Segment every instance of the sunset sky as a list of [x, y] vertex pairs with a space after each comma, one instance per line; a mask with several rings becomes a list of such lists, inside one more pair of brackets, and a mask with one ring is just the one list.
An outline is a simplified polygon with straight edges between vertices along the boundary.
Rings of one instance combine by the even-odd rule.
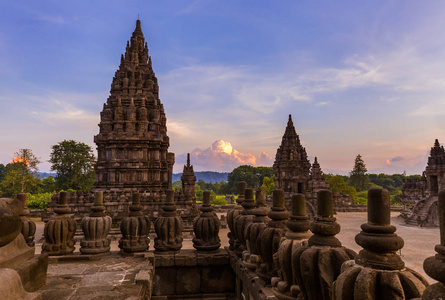
[[195, 170], [230, 171], [239, 164], [272, 165], [290, 113], [311, 162], [316, 155], [324, 172], [347, 174], [352, 168], [355, 156], [361, 154], [370, 172], [419, 174], [424, 170], [428, 153], [436, 138], [445, 142], [445, 1], [191, 1], [1, 1], [0, 6], [0, 163], [9, 163], [18, 149], [29, 148], [42, 160], [40, 171], [50, 171], [48, 162], [51, 146], [65, 139], [81, 141], [94, 147], [93, 136], [98, 133], [99, 113], [109, 94], [111, 81], [139, 16], [159, 83], [161, 100], [165, 108], [171, 152], [176, 153], [175, 173], [181, 170], [187, 152], [191, 152]]

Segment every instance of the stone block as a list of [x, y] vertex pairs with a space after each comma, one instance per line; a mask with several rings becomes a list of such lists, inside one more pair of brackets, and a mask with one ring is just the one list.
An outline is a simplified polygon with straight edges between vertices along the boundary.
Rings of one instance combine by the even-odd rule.
[[161, 267], [170, 267], [175, 265], [175, 253], [161, 254], [156, 253], [155, 256], [155, 266], [156, 268]]
[[19, 274], [21, 278], [24, 289], [29, 292], [33, 292], [37, 290], [46, 284], [47, 273], [48, 261], [48, 254], [42, 254], [37, 256], [36, 256], [24, 263], [20, 265], [15, 269]]
[[175, 254], [175, 266], [196, 266], [197, 264], [197, 255], [195, 250], [188, 249], [186, 250], [182, 250], [179, 252]]
[[15, 270], [7, 268], [0, 268], [0, 295], [7, 297], [8, 300], [20, 300], [24, 299], [29, 300], [36, 299], [43, 299], [39, 293], [29, 293], [24, 290], [21, 281], [19, 274]]
[[234, 292], [235, 288], [235, 275], [229, 265], [204, 266], [200, 268], [201, 270], [201, 280], [200, 293], [213, 293]]
[[199, 293], [201, 281], [199, 269], [196, 267], [177, 267], [176, 287], [176, 291], [177, 295], [188, 294], [195, 294]]
[[197, 252], [196, 257], [197, 255], [197, 262], [198, 266], [203, 266], [222, 265], [229, 265], [230, 261], [229, 260], [229, 255], [227, 251], [223, 249], [219, 249], [214, 252], [210, 253]]
[[153, 284], [152, 295], [155, 296], [173, 295], [176, 294], [177, 267], [163, 267], [159, 268], [155, 267], [155, 274], [153, 280]]

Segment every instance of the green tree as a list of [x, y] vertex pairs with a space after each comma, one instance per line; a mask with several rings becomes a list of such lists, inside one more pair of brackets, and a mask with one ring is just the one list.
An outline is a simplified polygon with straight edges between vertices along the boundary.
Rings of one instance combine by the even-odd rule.
[[228, 174], [228, 193], [237, 194], [238, 192], [238, 185], [240, 181], [246, 181], [248, 188], [256, 188], [260, 186], [263, 182], [264, 177], [269, 177], [273, 176], [274, 172], [272, 167], [255, 167], [248, 165], [243, 165], [236, 168]]
[[14, 159], [4, 167], [4, 176], [1, 182], [0, 187], [5, 196], [14, 197], [17, 193], [33, 191], [39, 182], [39, 177], [37, 173], [38, 169], [37, 165], [40, 163], [40, 160], [34, 155], [30, 149], [21, 149], [13, 155], [15, 155]]
[[273, 177], [265, 177], [263, 178], [263, 182], [262, 187], [265, 189], [266, 195], [271, 195], [273, 192], [275, 186], [274, 183], [274, 179], [275, 175], [271, 176]]
[[95, 173], [93, 167], [95, 160], [92, 148], [88, 145], [84, 143], [71, 140], [65, 140], [55, 145], [52, 146], [52, 150], [49, 162], [52, 162], [51, 170], [56, 171], [57, 175], [55, 179], [57, 188], [65, 190], [70, 189], [85, 191], [91, 189], [94, 183], [95, 177]]
[[369, 179], [367, 173], [366, 175], [367, 170], [366, 166], [360, 154], [358, 154], [355, 159], [355, 163], [353, 169], [350, 173], [349, 184], [354, 187], [357, 191], [361, 191], [366, 190], [369, 188]]
[[330, 185], [330, 189], [332, 193], [337, 192], [347, 194], [349, 195], [353, 203], [357, 203], [356, 189], [348, 184], [341, 175], [325, 174], [326, 182]]

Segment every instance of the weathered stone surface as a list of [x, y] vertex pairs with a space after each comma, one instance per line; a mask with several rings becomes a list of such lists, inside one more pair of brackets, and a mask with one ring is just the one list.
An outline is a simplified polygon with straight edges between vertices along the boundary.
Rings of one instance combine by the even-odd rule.
[[169, 189], [167, 192], [167, 200], [166, 204], [162, 209], [163, 211], [160, 217], [156, 220], [155, 225], [155, 231], [157, 235], [154, 246], [157, 252], [168, 251], [177, 251], [181, 249], [183, 240], [182, 235], [182, 231], [183, 223], [181, 217], [177, 216], [176, 207], [173, 200], [174, 194], [173, 190]]
[[339, 275], [342, 263], [355, 257], [356, 253], [348, 248], [342, 247], [341, 242], [334, 236], [340, 232], [340, 227], [333, 215], [333, 202], [332, 193], [326, 189], [318, 192], [318, 199], [317, 215], [314, 221], [309, 227], [314, 235], [309, 238], [308, 245], [299, 248], [292, 254], [292, 267], [294, 271], [294, 275], [303, 295], [306, 300], [331, 300], [333, 295], [332, 285]]
[[16, 267], [15, 270], [19, 273], [24, 289], [29, 292], [33, 292], [38, 290], [46, 284], [47, 273], [48, 261], [48, 254], [40, 254], [42, 255], [37, 255]]
[[35, 224], [29, 217], [30, 212], [26, 205], [27, 199], [27, 194], [25, 193], [20, 193], [17, 195], [17, 199], [22, 203], [23, 207], [22, 213], [19, 215], [22, 221], [22, 228], [21, 232], [25, 238], [26, 242], [30, 247], [34, 247], [35, 243], [34, 242], [34, 237], [36, 230], [36, 226]]
[[285, 194], [283, 190], [273, 190], [273, 205], [267, 216], [271, 219], [268, 223], [267, 226], [259, 235], [257, 242], [257, 246], [259, 250], [261, 261], [260, 265], [255, 271], [258, 276], [267, 283], [270, 283], [271, 278], [278, 275], [274, 264], [273, 257], [279, 247], [280, 242], [285, 233], [288, 229], [286, 225], [286, 221], [289, 217], [289, 213], [285, 207]]
[[19, 216], [10, 210], [2, 208], [0, 208], [0, 226], [1, 230], [0, 235], [0, 247], [4, 246], [10, 243], [20, 234], [22, 226], [22, 222]]
[[245, 230], [248, 225], [252, 222], [253, 216], [253, 208], [256, 207], [253, 195], [253, 189], [247, 188], [245, 191], [245, 197], [241, 205], [242, 205], [243, 209], [239, 215], [235, 218], [234, 223], [235, 235], [237, 238], [237, 240], [235, 248], [235, 252], [241, 259], [243, 251], [247, 250], [246, 241]]
[[121, 223], [120, 228], [122, 235], [122, 237], [119, 242], [119, 248], [124, 252], [137, 252], [144, 251], [148, 249], [150, 240], [149, 235], [151, 223], [148, 216], [144, 215], [142, 212], [142, 207], [140, 203], [140, 193], [134, 192], [132, 198], [133, 198], [132, 203], [130, 207], [130, 211], [129, 216], [124, 219]]
[[269, 210], [266, 205], [266, 197], [264, 188], [260, 187], [256, 193], [256, 207], [252, 211], [253, 217], [252, 222], [247, 225], [245, 232], [245, 237], [247, 249], [243, 254], [243, 258], [245, 266], [254, 271], [259, 263], [259, 255], [260, 253], [257, 244], [257, 240], [260, 234], [266, 227], [266, 223], [269, 219], [267, 216]]
[[225, 265], [215, 266], [202, 267], [200, 276], [201, 278], [200, 293], [217, 293], [230, 292], [234, 290], [235, 284], [235, 277], [233, 272], [228, 264]]
[[237, 240], [235, 229], [235, 221], [236, 217], [240, 214], [243, 209], [241, 205], [244, 199], [245, 193], [245, 191], [247, 187], [247, 183], [243, 181], [244, 182], [239, 182], [239, 195], [237, 199], [236, 198], [237, 205], [232, 209], [227, 212], [227, 223], [229, 227], [230, 231], [228, 234], [229, 240], [229, 245], [230, 250], [234, 251], [236, 247], [238, 247], [240, 242], [236, 242]]
[[80, 251], [83, 254], [95, 254], [104, 253], [110, 251], [110, 247], [111, 239], [107, 237], [111, 227], [112, 220], [110, 216], [105, 215], [103, 203], [103, 192], [99, 191], [95, 193], [95, 200], [94, 204], [91, 208], [91, 214], [87, 217], [83, 218], [82, 223], [82, 228], [84, 236], [80, 243], [81, 246]]
[[39, 293], [29, 293], [24, 290], [19, 274], [15, 270], [7, 268], [0, 268], [0, 295], [1, 295], [9, 300], [36, 300], [43, 299]]
[[385, 299], [410, 299], [420, 297], [428, 283], [422, 276], [408, 268], [404, 268], [404, 263], [396, 252], [403, 247], [403, 239], [399, 237], [395, 234], [396, 228], [390, 224], [390, 202], [389, 191], [382, 189], [370, 189], [368, 192], [368, 222], [361, 226], [362, 230], [356, 237], [356, 242], [364, 248], [355, 258], [355, 263], [351, 261], [343, 265], [341, 274], [334, 283], [334, 297], [339, 300], [346, 299], [353, 299], [357, 300], [366, 299], [372, 300]]
[[45, 225], [44, 235], [45, 241], [42, 246], [42, 253], [45, 252], [51, 255], [62, 255], [72, 253], [75, 249], [74, 245], [75, 241], [73, 239], [76, 229], [76, 222], [71, 218], [69, 214], [71, 210], [68, 205], [68, 192], [60, 192], [57, 206], [54, 210], [55, 214]]
[[438, 206], [438, 210], [440, 233], [440, 244], [436, 245], [435, 250], [437, 253], [435, 256], [425, 259], [423, 267], [426, 273], [438, 282], [426, 288], [422, 296], [422, 300], [429, 300], [445, 298], [445, 190], [442, 190], [439, 194]]
[[168, 295], [172, 295], [176, 294], [177, 267], [166, 267], [162, 268], [156, 268], [153, 283], [153, 288], [152, 295], [155, 296]]
[[273, 257], [278, 276], [277, 280], [272, 280], [273, 291], [277, 298], [281, 300], [295, 299], [300, 293], [300, 289], [296, 280], [292, 267], [294, 264], [292, 261], [294, 252], [299, 248], [307, 243], [307, 240], [311, 235], [309, 231], [309, 218], [306, 213], [306, 201], [303, 194], [297, 194], [292, 196], [292, 214], [286, 224], [289, 229], [281, 240], [279, 248]]
[[178, 295], [185, 294], [198, 294], [200, 289], [201, 281], [200, 275], [198, 267], [194, 266], [195, 267], [186, 267], [178, 268], [176, 278], [176, 292]]
[[220, 220], [214, 212], [213, 208], [210, 204], [210, 191], [204, 191], [203, 198], [203, 203], [200, 208], [201, 212], [200, 216], [195, 220], [193, 229], [194, 229], [195, 236], [192, 241], [193, 241], [193, 247], [200, 251], [214, 251], [220, 248], [221, 244], [219, 236]]

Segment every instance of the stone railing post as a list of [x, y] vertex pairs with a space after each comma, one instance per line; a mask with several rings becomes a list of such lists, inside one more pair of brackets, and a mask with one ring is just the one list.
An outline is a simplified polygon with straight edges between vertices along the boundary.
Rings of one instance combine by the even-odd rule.
[[436, 255], [428, 258], [424, 262], [423, 267], [425, 271], [429, 276], [438, 281], [438, 282], [434, 284], [427, 287], [422, 296], [422, 300], [429, 300], [445, 298], [445, 190], [442, 190], [439, 194], [438, 207], [438, 211], [440, 234], [440, 244], [435, 246]]
[[362, 299], [376, 300], [381, 299], [410, 299], [420, 297], [428, 283], [421, 275], [406, 267], [401, 258], [396, 252], [402, 248], [404, 244], [403, 239], [395, 234], [396, 228], [395, 226], [390, 225], [390, 196], [388, 190], [373, 188], [368, 191], [368, 222], [361, 225], [362, 231], [356, 235], [355, 240], [363, 248], [355, 258], [355, 262], [351, 261], [346, 263], [342, 266], [342, 272], [334, 283], [334, 295], [336, 300], [353, 299], [357, 300]]
[[248, 224], [252, 222], [253, 215], [252, 211], [255, 206], [255, 202], [253, 196], [253, 189], [247, 188], [245, 191], [245, 197], [242, 203], [243, 210], [241, 212], [236, 218], [234, 222], [235, 228], [235, 233], [238, 242], [236, 243], [235, 250], [236, 255], [241, 258], [244, 251], [247, 249], [246, 244], [245, 233], [245, 229]]
[[236, 200], [237, 205], [232, 209], [227, 212], [227, 222], [229, 229], [230, 230], [228, 234], [229, 240], [229, 249], [233, 251], [235, 250], [235, 246], [237, 238], [236, 239], [235, 230], [235, 221], [236, 217], [240, 214], [243, 208], [242, 208], [241, 204], [244, 199], [245, 192], [246, 186], [247, 188], [247, 183], [243, 181], [239, 183], [239, 196]]
[[220, 221], [215, 213], [213, 208], [210, 203], [210, 191], [204, 191], [203, 196], [203, 203], [200, 208], [201, 213], [199, 217], [195, 220], [193, 228], [195, 235], [193, 239], [193, 247], [200, 251], [213, 251], [219, 249], [221, 245], [220, 239], [218, 235], [220, 226]]
[[23, 235], [28, 246], [32, 247], [36, 246], [34, 241], [36, 229], [36, 224], [29, 218], [30, 212], [26, 205], [27, 201], [27, 194], [25, 193], [20, 193], [16, 196], [21, 202], [23, 205], [23, 210], [21, 214], [20, 213], [20, 217], [22, 221], [22, 228], [21, 232]]
[[312, 234], [308, 231], [310, 223], [306, 211], [306, 202], [304, 194], [296, 194], [292, 196], [292, 204], [291, 202], [292, 211], [291, 215], [286, 224], [289, 229], [285, 234], [281, 241], [278, 251], [274, 255], [274, 261], [278, 274], [279, 278], [272, 278], [273, 292], [278, 299], [282, 300], [297, 299], [297, 297], [300, 293], [300, 289], [292, 270], [292, 257], [294, 252], [303, 245], [307, 245], [307, 240]]
[[278, 249], [281, 239], [287, 230], [286, 221], [289, 217], [289, 213], [285, 207], [285, 192], [280, 189], [273, 191], [273, 204], [272, 209], [268, 212], [268, 216], [271, 220], [268, 222], [267, 226], [260, 234], [257, 240], [257, 244], [260, 254], [261, 262], [255, 271], [258, 276], [268, 284], [269, 284], [272, 277], [276, 277], [278, 275], [274, 265], [273, 256]]
[[341, 242], [334, 236], [340, 232], [340, 226], [333, 215], [333, 202], [332, 193], [328, 190], [319, 190], [317, 200], [317, 214], [310, 226], [310, 229], [314, 235], [309, 238], [308, 245], [301, 247], [295, 251], [292, 256], [292, 267], [298, 284], [305, 300], [331, 300], [333, 295], [332, 285], [340, 273], [341, 266], [345, 261], [353, 259], [356, 255], [354, 251], [342, 246]]
[[248, 268], [254, 271], [257, 267], [260, 260], [259, 257], [259, 250], [257, 244], [257, 240], [260, 234], [264, 228], [266, 228], [268, 220], [267, 214], [269, 210], [266, 205], [266, 197], [265, 190], [262, 186], [256, 190], [256, 207], [252, 211], [253, 217], [251, 222], [246, 227], [245, 233], [245, 237], [247, 249], [243, 254], [244, 265]]
[[142, 212], [143, 207], [140, 202], [140, 194], [136, 192], [132, 194], [132, 203], [129, 208], [130, 210], [129, 215], [123, 219], [120, 225], [120, 229], [123, 237], [119, 241], [119, 248], [124, 252], [130, 253], [135, 252], [139, 252], [146, 251], [149, 247], [150, 240], [149, 235], [151, 223], [148, 216], [144, 215]]
[[46, 252], [50, 255], [62, 255], [72, 253], [75, 248], [74, 246], [75, 242], [73, 239], [77, 226], [75, 220], [72, 219], [69, 214], [71, 210], [68, 205], [68, 192], [60, 192], [57, 205], [54, 209], [54, 214], [49, 221], [45, 224], [44, 233], [45, 241], [42, 246], [42, 252]]
[[181, 217], [177, 215], [176, 206], [174, 203], [174, 191], [170, 189], [167, 192], [166, 202], [162, 209], [162, 214], [158, 218], [155, 223], [155, 231], [157, 235], [154, 246], [156, 252], [173, 251], [179, 251], [182, 247], [182, 243], [183, 239], [182, 236], [183, 222]]
[[81, 246], [80, 251], [83, 254], [95, 254], [104, 253], [110, 251], [110, 247], [111, 239], [107, 237], [111, 227], [112, 220], [111, 217], [105, 214], [105, 207], [103, 201], [103, 192], [98, 190], [95, 194], [95, 199], [94, 204], [91, 208], [91, 212], [89, 216], [82, 218], [82, 228], [84, 236], [80, 243]]

